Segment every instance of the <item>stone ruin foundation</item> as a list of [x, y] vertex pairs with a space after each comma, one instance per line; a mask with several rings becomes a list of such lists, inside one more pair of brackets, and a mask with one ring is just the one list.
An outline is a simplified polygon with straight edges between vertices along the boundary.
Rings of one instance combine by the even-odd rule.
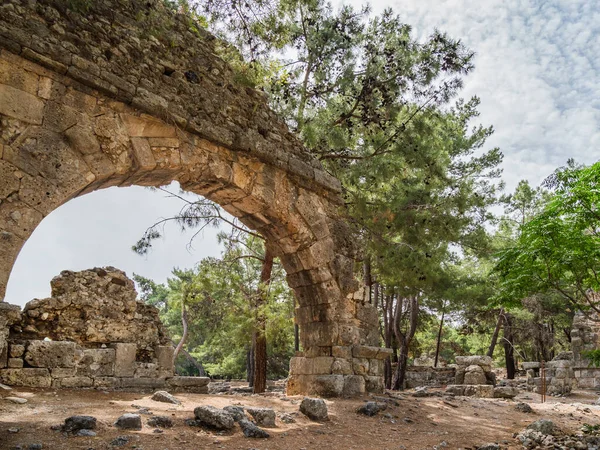
[[429, 358], [416, 358], [412, 366], [407, 367], [406, 375], [405, 388], [410, 389], [421, 387], [441, 387], [453, 384], [456, 376], [456, 368], [454, 365], [443, 367], [433, 367], [433, 361]]
[[12, 386], [74, 388], [152, 389], [168, 387], [171, 391], [208, 392], [209, 377], [179, 377], [174, 374], [173, 359], [174, 349], [165, 328], [160, 321], [157, 308], [138, 301], [133, 281], [121, 271], [112, 267], [104, 267], [79, 272], [65, 271], [51, 281], [51, 298], [35, 299], [25, 305], [22, 312], [18, 306], [0, 302], [0, 382]]
[[518, 389], [511, 386], [496, 386], [496, 376], [492, 370], [493, 362], [490, 356], [457, 356], [456, 361], [457, 365], [456, 369], [455, 384], [447, 387], [446, 392], [453, 395], [464, 396], [471, 396], [485, 398], [514, 398], [518, 393]]
[[576, 386], [580, 388], [589, 389], [600, 389], [600, 368], [592, 366], [589, 360], [585, 356], [584, 351], [595, 350], [600, 348], [600, 314], [591, 312], [587, 316], [580, 312], [574, 316], [571, 334], [571, 347], [573, 355], [572, 368]]
[[[572, 352], [562, 352], [552, 360], [544, 363], [546, 383], [546, 393], [553, 396], [566, 395], [577, 385], [577, 381], [575, 377], [573, 354]], [[527, 390], [532, 391], [537, 393], [541, 393], [542, 387], [541, 362], [523, 362], [521, 365], [522, 369], [526, 371]]]

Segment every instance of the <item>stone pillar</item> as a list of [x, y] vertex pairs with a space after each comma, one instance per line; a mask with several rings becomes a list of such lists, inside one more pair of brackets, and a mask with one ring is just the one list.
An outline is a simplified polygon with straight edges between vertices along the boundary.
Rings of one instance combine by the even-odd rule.
[[137, 347], [135, 343], [117, 343], [112, 345], [115, 349], [115, 359], [114, 374], [118, 377], [133, 377], [135, 372], [136, 351]]

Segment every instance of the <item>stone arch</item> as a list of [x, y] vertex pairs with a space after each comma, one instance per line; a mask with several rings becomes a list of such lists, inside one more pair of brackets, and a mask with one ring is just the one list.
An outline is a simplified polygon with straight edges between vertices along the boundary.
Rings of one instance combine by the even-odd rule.
[[[0, 160], [0, 299], [4, 294], [10, 271], [22, 245], [42, 219], [54, 209], [73, 197], [111, 186], [158, 186], [177, 180], [183, 188], [214, 201], [251, 228], [260, 232], [283, 264], [298, 301], [297, 315], [304, 354], [292, 360], [290, 391], [340, 395], [381, 389], [381, 361], [388, 353], [369, 346], [377, 343], [377, 317], [374, 308], [366, 302], [353, 273], [355, 252], [350, 231], [342, 218], [341, 186], [305, 150], [269, 108], [260, 93], [236, 83], [231, 69], [215, 55], [215, 38], [202, 32], [190, 33], [188, 19], [164, 8], [163, 2], [97, 2], [86, 18], [68, 9], [58, 0], [31, 2], [17, 0], [0, 8]], [[168, 23], [171, 43], [167, 45], [164, 38], [146, 34], [143, 23], [136, 23], [133, 6], [150, 15], [159, 12]], [[188, 42], [185, 47], [171, 42]]]

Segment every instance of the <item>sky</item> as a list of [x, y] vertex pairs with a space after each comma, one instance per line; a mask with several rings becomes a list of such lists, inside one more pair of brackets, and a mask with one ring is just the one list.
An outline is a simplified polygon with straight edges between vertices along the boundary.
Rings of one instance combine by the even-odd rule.
[[[479, 123], [495, 126], [495, 133], [488, 141], [488, 148], [499, 147], [505, 155], [503, 166], [507, 193], [514, 189], [519, 180], [525, 179], [536, 186], [555, 169], [571, 158], [581, 163], [590, 164], [600, 159], [600, 2], [584, 0], [380, 0], [372, 3], [374, 15], [389, 6], [414, 28], [415, 37], [425, 38], [436, 28], [458, 38], [476, 53], [475, 70], [466, 78], [461, 97], [468, 98], [476, 94], [481, 98]], [[129, 249], [148, 227], [162, 217], [168, 217], [179, 209], [180, 203], [160, 192], [138, 187], [105, 189], [70, 201], [45, 218], [24, 246], [11, 275], [5, 301], [21, 305], [34, 298], [49, 296], [49, 281], [63, 269], [79, 270], [112, 264], [130, 274], [136, 273], [164, 283], [174, 266], [184, 268], [191, 267], [204, 257], [219, 255], [215, 230], [208, 230], [195, 239], [192, 250], [186, 248], [190, 235], [181, 234], [176, 226], [167, 228], [165, 238], [160, 240], [148, 256], [138, 256]], [[365, 2], [353, 1], [343, 2], [359, 6]]]

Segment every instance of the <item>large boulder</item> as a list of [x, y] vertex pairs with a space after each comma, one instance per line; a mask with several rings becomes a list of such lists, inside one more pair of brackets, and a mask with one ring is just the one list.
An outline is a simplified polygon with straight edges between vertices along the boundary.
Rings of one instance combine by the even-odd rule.
[[323, 399], [305, 397], [302, 401], [300, 407], [300, 412], [301, 412], [312, 420], [317, 421], [323, 421], [328, 420], [328, 412], [327, 407]]
[[66, 418], [62, 430], [67, 433], [75, 433], [83, 429], [91, 430], [96, 429], [97, 424], [97, 420], [95, 417], [82, 415], [77, 415]]
[[218, 430], [231, 430], [234, 426], [235, 422], [231, 414], [226, 411], [210, 406], [200, 406], [194, 409], [194, 413], [196, 420], [202, 424]]
[[142, 430], [142, 425], [141, 416], [138, 414], [127, 413], [119, 417], [114, 424], [117, 428], [131, 430]]

